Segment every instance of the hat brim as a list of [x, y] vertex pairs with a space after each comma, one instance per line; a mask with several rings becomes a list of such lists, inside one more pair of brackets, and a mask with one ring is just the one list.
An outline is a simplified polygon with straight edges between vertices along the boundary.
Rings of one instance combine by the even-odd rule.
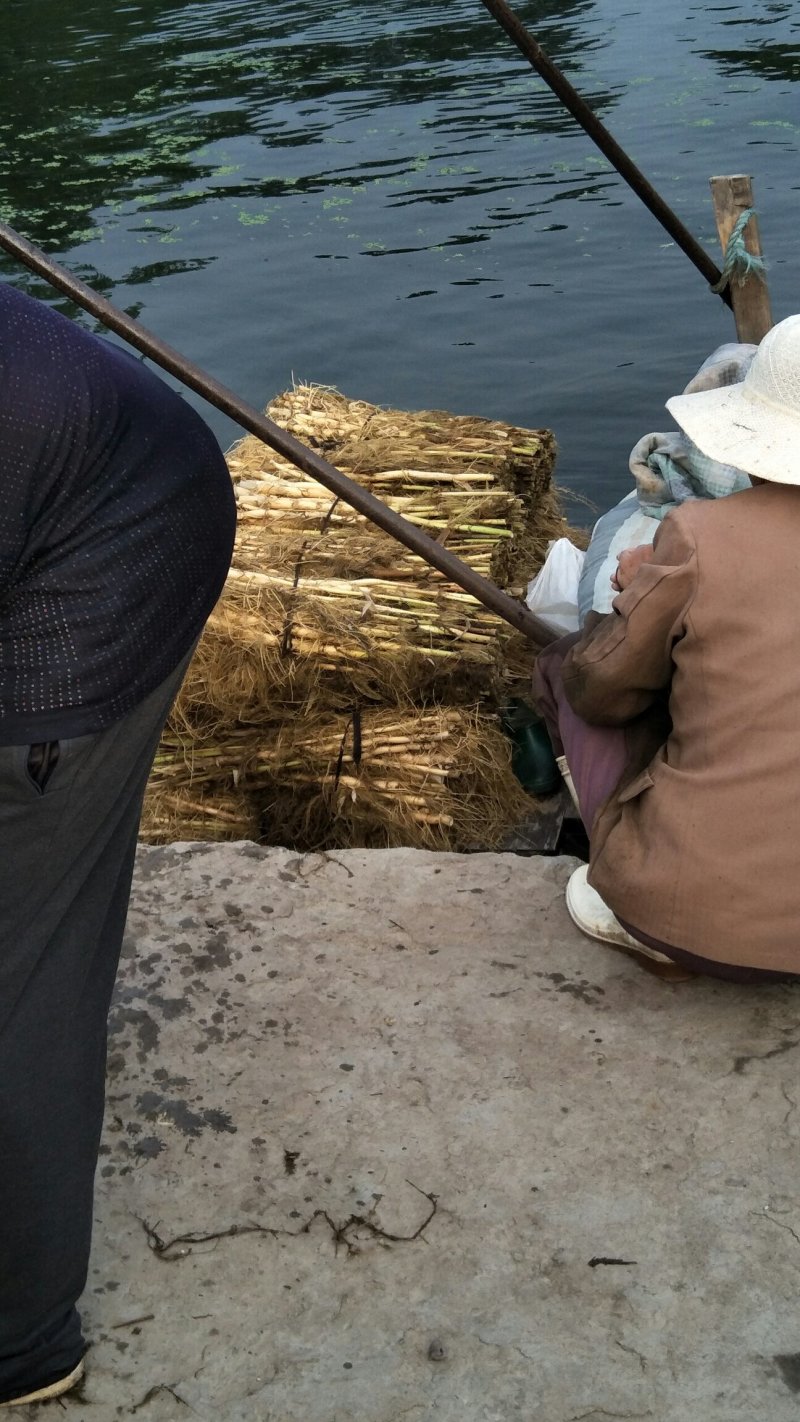
[[665, 406], [683, 430], [704, 454], [718, 462], [732, 466], [752, 476], [781, 484], [800, 485], [800, 422], [780, 407], [759, 399], [747, 398], [745, 382], [735, 385], [698, 393], [672, 397]]

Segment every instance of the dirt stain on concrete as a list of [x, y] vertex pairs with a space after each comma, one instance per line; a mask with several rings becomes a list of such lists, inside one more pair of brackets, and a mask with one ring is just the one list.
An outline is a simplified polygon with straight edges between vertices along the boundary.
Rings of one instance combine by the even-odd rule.
[[236, 1133], [237, 1129], [228, 1113], [212, 1108], [195, 1111], [182, 1098], [168, 1098], [155, 1091], [150, 1090], [141, 1094], [137, 1099], [136, 1106], [146, 1121], [172, 1124], [184, 1135], [191, 1138], [198, 1138], [206, 1128], [218, 1133]]

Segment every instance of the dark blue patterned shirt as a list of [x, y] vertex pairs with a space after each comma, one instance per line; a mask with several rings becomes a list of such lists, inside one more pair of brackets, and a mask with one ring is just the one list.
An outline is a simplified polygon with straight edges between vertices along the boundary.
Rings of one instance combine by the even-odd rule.
[[0, 283], [0, 745], [23, 744], [98, 732], [126, 714], [162, 682], [192, 646], [221, 591], [230, 560], [235, 522], [235, 506], [229, 475], [218, 444], [200, 416], [138, 360], [6, 284]]

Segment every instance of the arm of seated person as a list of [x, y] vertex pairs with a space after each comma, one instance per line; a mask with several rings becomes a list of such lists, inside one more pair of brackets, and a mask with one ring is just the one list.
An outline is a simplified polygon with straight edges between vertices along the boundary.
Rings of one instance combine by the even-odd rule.
[[622, 725], [644, 712], [669, 686], [673, 671], [672, 648], [683, 633], [696, 582], [696, 549], [684, 512], [680, 508], [665, 518], [651, 550], [631, 549], [624, 568], [620, 559], [621, 591], [613, 603], [613, 611], [601, 618], [568, 652], [563, 663], [563, 681], [567, 697], [575, 713], [590, 724]]

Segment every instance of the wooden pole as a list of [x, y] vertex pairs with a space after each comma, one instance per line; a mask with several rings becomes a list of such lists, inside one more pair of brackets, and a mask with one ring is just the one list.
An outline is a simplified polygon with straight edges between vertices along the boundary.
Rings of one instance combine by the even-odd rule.
[[[742, 342], [758, 344], [773, 325], [769, 293], [765, 279], [757, 273], [750, 273], [740, 285], [734, 275], [729, 286], [738, 339]], [[712, 176], [710, 183], [716, 223], [721, 244], [724, 253], [736, 222], [743, 212], [754, 205], [752, 182], [749, 175]], [[746, 225], [744, 239], [747, 251], [756, 256], [762, 256], [757, 219], [753, 214]]]

